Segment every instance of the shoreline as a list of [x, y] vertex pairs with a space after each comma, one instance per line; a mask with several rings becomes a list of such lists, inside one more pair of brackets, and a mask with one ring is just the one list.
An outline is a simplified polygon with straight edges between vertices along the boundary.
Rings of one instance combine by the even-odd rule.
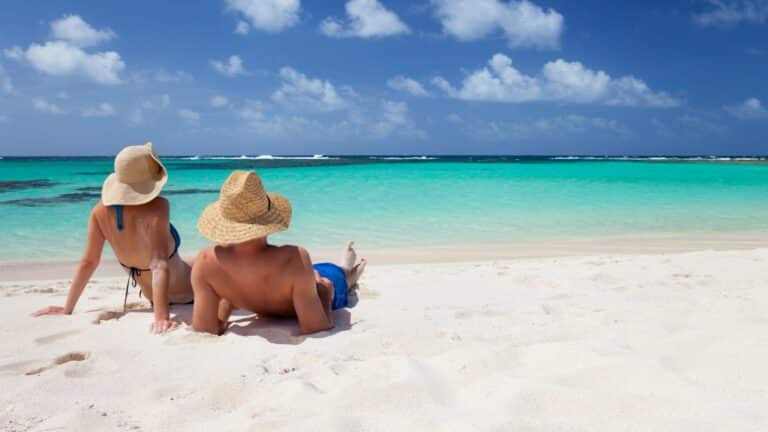
[[[566, 237], [557, 239], [523, 240], [516, 242], [506, 242], [482, 244], [467, 243], [448, 245], [409, 246], [366, 249], [364, 244], [358, 244], [358, 254], [368, 260], [370, 265], [391, 265], [484, 262], [518, 259], [607, 255], [628, 255], [661, 254], [707, 251], [751, 250], [768, 247], [768, 231], [741, 231], [737, 232], [698, 233], [680, 233], [616, 236]], [[19, 260], [15, 261], [0, 261], [0, 281], [55, 280], [71, 278], [79, 260]], [[118, 262], [113, 258], [104, 258], [93, 278], [119, 277], [125, 274]], [[330, 261], [335, 263], [339, 254], [339, 249], [307, 248], [314, 262]]]

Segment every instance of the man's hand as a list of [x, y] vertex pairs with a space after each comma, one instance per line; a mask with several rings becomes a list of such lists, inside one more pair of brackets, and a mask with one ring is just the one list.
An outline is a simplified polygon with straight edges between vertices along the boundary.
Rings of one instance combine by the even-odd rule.
[[58, 306], [50, 306], [45, 308], [44, 308], [34, 312], [30, 315], [33, 317], [39, 317], [45, 315], [56, 315], [67, 314], [64, 307]]
[[161, 334], [171, 330], [177, 327], [178, 323], [174, 321], [169, 320], [157, 320], [152, 323], [150, 327], [150, 332], [153, 334]]

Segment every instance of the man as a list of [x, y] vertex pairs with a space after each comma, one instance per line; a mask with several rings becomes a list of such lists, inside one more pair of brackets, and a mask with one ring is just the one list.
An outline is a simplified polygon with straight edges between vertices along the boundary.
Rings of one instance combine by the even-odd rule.
[[195, 261], [192, 272], [192, 284], [195, 296], [193, 315], [193, 328], [197, 331], [220, 334], [226, 330], [228, 318], [233, 308], [245, 309], [260, 314], [279, 316], [294, 316], [298, 318], [301, 333], [306, 334], [333, 328], [332, 309], [346, 306], [347, 288], [356, 282], [365, 266], [364, 259], [354, 266], [354, 250], [348, 244], [346, 262], [345, 268], [329, 264], [319, 264], [316, 271], [306, 250], [296, 246], [273, 246], [268, 244], [266, 236], [289, 228], [291, 216], [291, 205], [287, 199], [277, 194], [266, 192], [258, 175], [254, 172], [234, 171], [222, 186], [219, 200], [207, 207], [201, 216], [197, 226], [202, 235], [218, 244], [201, 251]]

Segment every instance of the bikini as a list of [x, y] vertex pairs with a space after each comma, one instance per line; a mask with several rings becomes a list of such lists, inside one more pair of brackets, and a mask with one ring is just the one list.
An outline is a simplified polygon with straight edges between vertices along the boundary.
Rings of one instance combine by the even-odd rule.
[[[137, 282], [136, 278], [141, 276], [143, 272], [151, 271], [151, 269], [144, 269], [128, 266], [119, 261], [118, 261], [123, 267], [129, 271], [128, 279], [126, 284], [124, 300], [124, 312], [126, 311], [127, 303], [127, 298], [130, 286], [137, 287]], [[180, 235], [174, 226], [170, 223], [170, 232], [175, 242], [175, 246], [173, 251], [168, 258], [169, 260], [176, 256], [181, 242]], [[122, 232], [123, 226], [123, 205], [115, 205], [111, 208], [115, 209], [117, 218], [116, 217], [117, 230]], [[141, 298], [141, 290], [139, 290], [139, 295]]]

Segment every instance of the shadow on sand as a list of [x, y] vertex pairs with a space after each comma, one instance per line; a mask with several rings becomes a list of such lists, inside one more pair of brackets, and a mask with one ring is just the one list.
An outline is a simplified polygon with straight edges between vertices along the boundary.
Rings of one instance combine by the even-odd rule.
[[[329, 330], [308, 335], [301, 335], [297, 319], [292, 317], [288, 318], [278, 317], [261, 316], [242, 310], [233, 311], [226, 333], [232, 333], [242, 336], [259, 336], [274, 344], [282, 344], [297, 345], [301, 343], [307, 338], [323, 338], [352, 328], [350, 310], [340, 309], [333, 312], [334, 322], [334, 327]], [[174, 305], [172, 309], [173, 319], [191, 325], [193, 309], [193, 305]]]

